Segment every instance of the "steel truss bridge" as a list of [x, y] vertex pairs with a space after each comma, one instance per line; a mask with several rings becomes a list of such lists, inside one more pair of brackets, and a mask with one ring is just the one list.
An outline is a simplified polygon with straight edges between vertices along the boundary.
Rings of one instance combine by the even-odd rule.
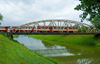
[[[64, 34], [100, 34], [100, 29], [98, 29], [93, 26], [80, 22], [69, 20], [63, 20], [59, 19], [61, 20], [57, 19], [59, 20], [56, 19], [54, 20], [44, 20], [40, 21], [32, 22], [18, 26], [15, 28], [10, 29], [8, 32], [9, 34], [7, 35], [14, 34], [47, 34], [45, 35], [49, 34], [52, 35], [57, 34], [61, 34], [59, 35]], [[31, 25], [31, 29], [30, 27]], [[25, 28], [26, 27], [28, 28]]]

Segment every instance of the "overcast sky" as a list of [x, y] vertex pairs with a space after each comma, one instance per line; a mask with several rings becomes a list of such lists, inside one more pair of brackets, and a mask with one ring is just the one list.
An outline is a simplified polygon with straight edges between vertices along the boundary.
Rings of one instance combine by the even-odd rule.
[[[17, 26], [31, 22], [43, 20], [56, 19], [60, 19], [73, 20], [81, 22], [80, 21], [79, 15], [83, 12], [74, 10], [74, 7], [80, 3], [78, 0], [0, 0], [0, 12], [3, 16], [3, 21], [0, 21], [1, 23], [1, 25], [10, 26]], [[85, 21], [83, 22], [89, 24], [90, 24], [89, 22]]]

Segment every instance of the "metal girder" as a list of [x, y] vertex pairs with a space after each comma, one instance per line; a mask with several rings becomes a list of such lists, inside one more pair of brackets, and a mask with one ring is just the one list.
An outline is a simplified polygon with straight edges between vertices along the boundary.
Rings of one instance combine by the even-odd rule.
[[[16, 28], [16, 30], [18, 30], [22, 28], [23, 27], [33, 25], [34, 28], [36, 26], [34, 25], [42, 26], [47, 27], [45, 26], [52, 27], [50, 26], [55, 27], [60, 27], [60, 30], [62, 26], [64, 30], [65, 27], [69, 27], [67, 28], [71, 27], [72, 29], [74, 33], [74, 29], [72, 27], [75, 26], [76, 26], [79, 31], [80, 29], [80, 32], [85, 33], [98, 33], [99, 32], [100, 34], [100, 30], [92, 26], [81, 22], [69, 20], [58, 19], [55, 19], [51, 20], [45, 20], [32, 22], [21, 25]], [[43, 25], [38, 24], [40, 23], [43, 23]], [[58, 28], [58, 30], [59, 30], [59, 29]]]

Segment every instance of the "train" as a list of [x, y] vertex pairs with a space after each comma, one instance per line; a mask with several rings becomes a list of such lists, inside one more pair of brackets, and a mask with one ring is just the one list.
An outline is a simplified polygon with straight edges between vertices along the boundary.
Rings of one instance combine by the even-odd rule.
[[58, 32], [62, 32], [67, 33], [72, 32], [70, 33], [74, 32], [78, 32], [78, 28], [76, 27], [71, 27], [57, 26], [42, 26], [32, 27], [34, 26], [21, 27], [21, 29], [17, 29], [18, 26], [0, 26], [0, 32], [12, 32], [16, 33], [14, 32], [18, 33], [17, 32], [30, 33], [44, 33], [45, 32], [49, 33], [56, 32], [54, 33]]
[[0, 32], [8, 32], [10, 30], [10, 26], [0, 26]]

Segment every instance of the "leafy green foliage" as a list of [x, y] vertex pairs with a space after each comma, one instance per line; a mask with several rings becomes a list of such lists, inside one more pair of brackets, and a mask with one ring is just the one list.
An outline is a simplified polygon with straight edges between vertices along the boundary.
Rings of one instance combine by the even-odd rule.
[[91, 22], [95, 27], [100, 29], [100, 18], [99, 20], [96, 16], [92, 21], [91, 19]]
[[[87, 29], [88, 31], [88, 27], [82, 26], [80, 28], [79, 26], [78, 32], [86, 32]], [[91, 26], [90, 28], [92, 28]], [[82, 30], [81, 31], [81, 29], [82, 29]]]
[[3, 17], [0, 12], [0, 20], [3, 20]]
[[[78, 0], [82, 3], [78, 5], [73, 9], [80, 11], [79, 10], [83, 11], [83, 14], [80, 15], [81, 20], [83, 23], [83, 20], [87, 18], [89, 21], [94, 20], [95, 16], [97, 21], [98, 20], [100, 19], [100, 0]], [[89, 15], [90, 17], [88, 19], [87, 16]], [[100, 22], [100, 21], [99, 20], [99, 22]], [[93, 22], [93, 24], [94, 24], [94, 23]]]

